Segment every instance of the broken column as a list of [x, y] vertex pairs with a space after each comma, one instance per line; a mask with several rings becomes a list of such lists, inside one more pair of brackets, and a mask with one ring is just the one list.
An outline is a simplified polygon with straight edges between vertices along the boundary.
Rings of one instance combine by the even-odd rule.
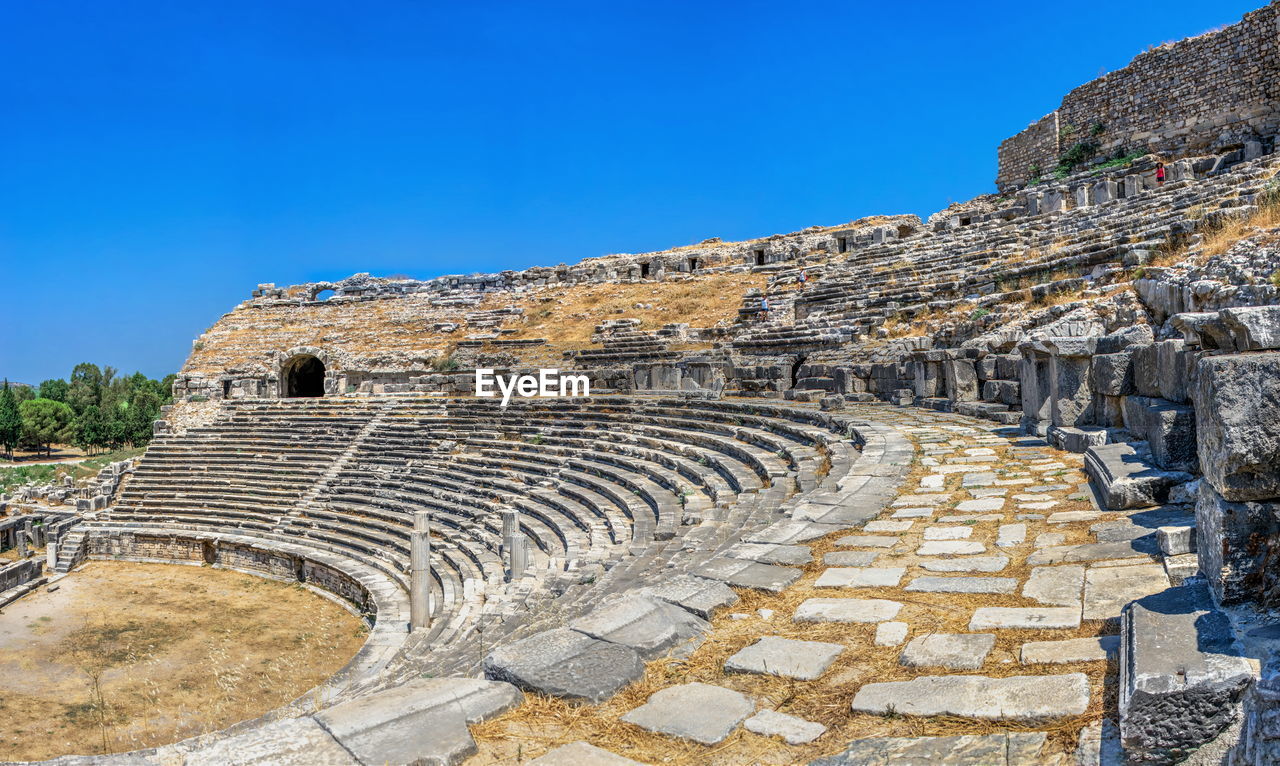
[[514, 509], [505, 509], [500, 511], [502, 522], [502, 553], [507, 570], [508, 580], [513, 580], [522, 577], [528, 566], [528, 539], [520, 529], [519, 512]]
[[426, 629], [430, 624], [430, 511], [415, 511], [414, 516], [414, 526], [410, 537], [411, 551], [410, 611], [410, 630]]

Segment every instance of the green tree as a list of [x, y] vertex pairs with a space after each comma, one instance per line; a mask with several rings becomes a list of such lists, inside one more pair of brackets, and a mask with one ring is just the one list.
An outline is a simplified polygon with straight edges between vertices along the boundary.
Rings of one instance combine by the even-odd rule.
[[74, 445], [86, 451], [106, 448], [108, 444], [108, 438], [107, 421], [98, 407], [91, 405], [75, 419], [73, 426]]
[[37, 398], [22, 403], [19, 408], [23, 424], [23, 431], [28, 440], [44, 448], [50, 455], [52, 443], [70, 439], [69, 427], [74, 417], [74, 413], [71, 407], [64, 403], [46, 399]]
[[15, 400], [19, 405], [24, 402], [36, 398], [36, 392], [33, 387], [19, 384], [15, 384], [12, 389]]
[[104, 383], [103, 371], [96, 365], [88, 362], [76, 365], [72, 372], [69, 385], [68, 402], [76, 412], [83, 412], [85, 408], [91, 405], [100, 407], [103, 405], [102, 394]]
[[141, 387], [134, 391], [127, 410], [125, 420], [125, 438], [134, 447], [144, 446], [149, 443], [152, 437], [154, 421], [159, 417], [159, 398], [151, 388], [149, 383], [143, 383]]
[[5, 380], [3, 386], [0, 390], [0, 445], [7, 455], [11, 455], [13, 450], [19, 443], [22, 433], [22, 420], [19, 410], [18, 402], [7, 380]]
[[59, 378], [44, 381], [40, 384], [39, 391], [39, 398], [48, 399], [66, 403], [68, 399], [69, 385], [67, 381]]
[[120, 407], [114, 407], [108, 410], [104, 410], [105, 416], [105, 434], [106, 444], [113, 449], [121, 447], [126, 439], [126, 427], [124, 415], [124, 410]]

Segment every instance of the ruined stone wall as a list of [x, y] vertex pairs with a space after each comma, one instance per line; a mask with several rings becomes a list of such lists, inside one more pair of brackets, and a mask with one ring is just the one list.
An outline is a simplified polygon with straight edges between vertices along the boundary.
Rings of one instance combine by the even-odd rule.
[[[1280, 49], [1277, 42], [1278, 3], [1273, 2], [1228, 27], [1141, 53], [1126, 67], [1085, 84], [1067, 94], [1058, 110], [1002, 143], [998, 154], [997, 185], [1003, 189], [1027, 183], [1031, 178], [1030, 166], [1038, 161], [1046, 171], [1057, 162], [1057, 155], [1078, 141], [1096, 143], [1096, 156], [1101, 159], [1118, 152], [1151, 152], [1173, 157], [1239, 146], [1242, 137], [1253, 136], [1267, 140], [1280, 132]], [[1052, 122], [1058, 126], [1050, 136], [1048, 128]]]
[[1033, 123], [1025, 130], [1003, 141], [998, 148], [999, 164], [997, 186], [1001, 188], [1018, 185], [1038, 175], [1037, 169], [1042, 172], [1054, 166], [1060, 153], [1059, 142], [1059, 112], [1055, 111]]

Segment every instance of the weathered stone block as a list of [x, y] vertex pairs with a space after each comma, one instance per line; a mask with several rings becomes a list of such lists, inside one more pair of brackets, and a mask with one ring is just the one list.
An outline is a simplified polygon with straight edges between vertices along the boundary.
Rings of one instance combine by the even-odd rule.
[[1239, 717], [1239, 700], [1255, 675], [1252, 665], [1241, 654], [1226, 616], [1215, 609], [1203, 585], [1184, 585], [1134, 601], [1123, 611], [1122, 626], [1120, 695], [1121, 734], [1129, 764], [1174, 763], [1213, 738]]
[[1280, 496], [1280, 353], [1267, 353], [1223, 355], [1206, 357], [1199, 362], [1194, 392], [1201, 472], [1225, 499], [1232, 501], [1263, 500]]
[[1100, 354], [1093, 357], [1090, 373], [1093, 387], [1096, 392], [1110, 396], [1122, 396], [1135, 393], [1133, 352], [1128, 351], [1110, 354]]
[[1280, 502], [1228, 502], [1206, 482], [1201, 482], [1196, 509], [1196, 547], [1202, 572], [1220, 603], [1228, 604], [1252, 600], [1267, 604], [1280, 602], [1280, 594], [1276, 587], [1280, 574], [1268, 566], [1280, 552]]
[[565, 627], [544, 632], [498, 647], [485, 658], [483, 665], [486, 678], [509, 682], [521, 688], [577, 701], [600, 702], [643, 674], [644, 666], [639, 654], [630, 647], [599, 640]]
[[1196, 471], [1198, 466], [1195, 411], [1191, 406], [1178, 404], [1168, 400], [1139, 396], [1128, 396], [1123, 399], [1124, 424], [1127, 429], [1148, 442], [1155, 464], [1162, 469], [1181, 471]]

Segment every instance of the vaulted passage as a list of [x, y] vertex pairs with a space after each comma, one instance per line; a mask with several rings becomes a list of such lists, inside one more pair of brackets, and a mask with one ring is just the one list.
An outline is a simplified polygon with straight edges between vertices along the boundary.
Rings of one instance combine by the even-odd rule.
[[288, 361], [281, 372], [282, 393], [284, 397], [324, 397], [324, 387], [325, 365], [317, 357], [309, 355], [301, 355]]

